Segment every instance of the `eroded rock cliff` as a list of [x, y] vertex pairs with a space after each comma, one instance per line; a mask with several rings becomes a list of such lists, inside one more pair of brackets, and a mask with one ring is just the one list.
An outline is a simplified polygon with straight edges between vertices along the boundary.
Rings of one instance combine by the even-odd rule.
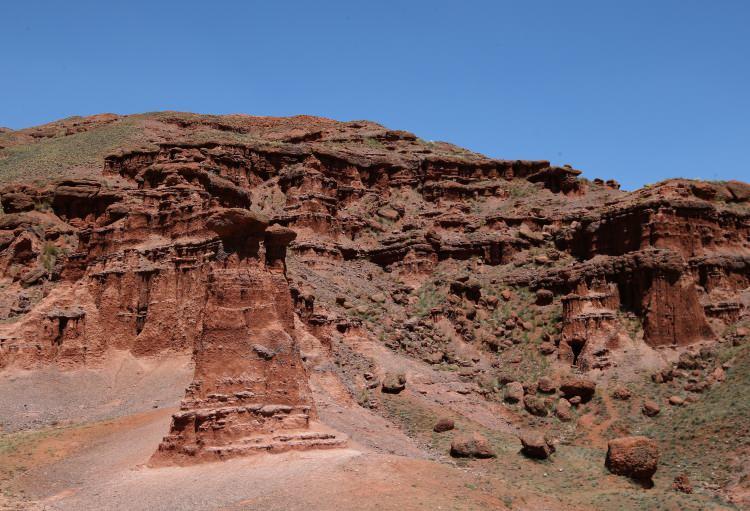
[[[66, 120], [43, 127], [1, 134], [0, 174], [7, 183], [0, 193], [0, 276], [4, 290], [0, 305], [0, 367], [78, 366], [97, 363], [111, 350], [125, 350], [142, 357], [193, 351], [195, 377], [153, 462], [162, 463], [218, 458], [262, 450], [342, 445], [342, 437], [317, 429], [304, 358], [294, 325], [296, 315], [346, 369], [347, 357], [337, 352], [336, 342], [350, 331], [363, 331], [391, 349], [434, 365], [457, 368], [470, 381], [526, 370], [541, 360], [597, 375], [618, 367], [625, 352], [656, 353], [663, 349], [710, 343], [747, 313], [750, 297], [750, 184], [671, 180], [633, 192], [623, 192], [615, 181], [581, 179], [579, 170], [542, 161], [494, 160], [449, 144], [430, 142], [368, 122], [339, 122], [312, 117], [274, 118], [163, 113], [129, 117], [111, 116]], [[20, 157], [20, 150], [84, 139], [94, 133], [106, 140], [87, 153], [70, 156], [53, 169]], [[349, 383], [367, 388], [373, 380], [352, 373]]]

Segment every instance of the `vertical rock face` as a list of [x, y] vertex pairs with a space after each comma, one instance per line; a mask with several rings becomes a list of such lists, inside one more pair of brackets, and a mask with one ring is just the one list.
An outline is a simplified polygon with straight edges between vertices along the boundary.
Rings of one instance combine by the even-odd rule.
[[174, 415], [169, 436], [165, 437], [152, 461], [156, 464], [204, 459], [217, 459], [260, 451], [277, 451], [292, 448], [338, 446], [343, 441], [331, 434], [309, 432], [310, 420], [314, 415], [312, 401], [294, 332], [292, 307], [287, 283], [283, 274], [266, 271], [262, 266], [249, 267], [230, 257], [225, 267], [213, 267], [208, 276], [207, 298], [203, 313], [203, 327], [196, 343], [194, 380], [187, 390], [179, 413]]
[[610, 350], [616, 349], [623, 343], [622, 326], [616, 314], [620, 307], [619, 293], [616, 285], [600, 281], [594, 281], [590, 288], [583, 281], [574, 292], [562, 298], [563, 308], [563, 321], [559, 351], [559, 359], [585, 370], [595, 368], [603, 369], [610, 365], [607, 356]]

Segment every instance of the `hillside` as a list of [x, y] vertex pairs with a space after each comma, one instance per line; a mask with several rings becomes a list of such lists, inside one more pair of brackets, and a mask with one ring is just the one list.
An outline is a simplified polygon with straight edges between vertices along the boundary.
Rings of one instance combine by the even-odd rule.
[[[0, 504], [10, 509], [323, 509], [359, 507], [366, 509], [647, 509], [738, 509], [750, 507], [750, 432], [746, 392], [750, 379], [750, 185], [741, 181], [713, 182], [673, 179], [627, 193], [612, 179], [583, 179], [579, 170], [542, 161], [500, 160], [367, 121], [342, 122], [307, 116], [284, 118], [163, 112], [71, 118], [20, 131], [0, 130], [0, 391], [1, 423]], [[620, 438], [644, 435], [653, 441], [646, 451], [605, 463]], [[645, 476], [629, 467], [659, 457], [658, 470]]]

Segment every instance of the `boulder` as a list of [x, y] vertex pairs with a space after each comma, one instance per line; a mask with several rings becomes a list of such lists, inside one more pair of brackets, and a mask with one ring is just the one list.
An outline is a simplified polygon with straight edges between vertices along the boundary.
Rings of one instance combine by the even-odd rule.
[[538, 391], [542, 393], [550, 394], [556, 392], [556, 386], [553, 380], [549, 377], [542, 377], [538, 380], [537, 387]]
[[685, 402], [684, 398], [681, 397], [676, 395], [672, 395], [674, 396], [669, 397], [668, 401], [670, 405], [675, 406], [682, 406], [686, 403]]
[[509, 403], [517, 403], [523, 399], [524, 395], [524, 390], [523, 385], [519, 382], [509, 382], [505, 387], [504, 400]]
[[525, 409], [531, 414], [540, 417], [544, 417], [548, 415], [547, 404], [545, 399], [538, 397], [534, 395], [526, 395], [523, 399]]
[[522, 446], [521, 452], [528, 457], [536, 459], [547, 459], [555, 450], [554, 444], [541, 433], [534, 431], [526, 431], [519, 436]]
[[630, 477], [634, 479], [648, 481], [656, 472], [660, 454], [657, 443], [652, 439], [642, 436], [630, 436], [614, 439], [609, 442], [605, 465], [609, 471], [615, 474]]
[[430, 364], [438, 364], [443, 361], [445, 357], [445, 353], [441, 351], [437, 351], [435, 352], [431, 352], [423, 355], [422, 359], [426, 362]]
[[536, 293], [536, 305], [543, 306], [551, 304], [554, 296], [552, 291], [544, 289], [539, 289]]
[[258, 344], [252, 346], [253, 351], [261, 358], [265, 360], [269, 360], [273, 358], [276, 353], [271, 349], [265, 346]]
[[450, 451], [450, 455], [454, 457], [473, 458], [489, 458], [497, 456], [490, 446], [488, 441], [484, 436], [476, 432], [472, 433], [463, 433], [455, 436], [451, 444]]
[[560, 398], [557, 403], [555, 407], [555, 414], [560, 421], [567, 422], [573, 418], [571, 405], [569, 401], [564, 398]]
[[693, 487], [689, 478], [686, 473], [681, 473], [675, 477], [672, 486], [672, 488], [676, 491], [688, 494], [691, 494], [693, 491]]
[[29, 211], [34, 210], [35, 204], [33, 197], [21, 190], [11, 190], [13, 191], [0, 192], [0, 200], [4, 214], [20, 212]]
[[215, 232], [223, 238], [240, 236], [263, 233], [268, 225], [269, 219], [263, 214], [239, 208], [227, 208], [215, 212], [207, 221], [207, 227]]
[[385, 376], [382, 383], [382, 392], [386, 393], [397, 394], [405, 389], [406, 381], [406, 377], [404, 373], [392, 373], [388, 372]]
[[555, 345], [551, 342], [546, 341], [539, 344], [539, 351], [544, 355], [549, 355], [553, 354], [556, 350], [556, 349]]
[[711, 380], [715, 382], [723, 382], [726, 378], [726, 374], [724, 369], [720, 366], [717, 366], [711, 374]]
[[561, 383], [560, 388], [561, 392], [565, 398], [580, 397], [581, 402], [587, 402], [593, 397], [596, 389], [596, 383], [590, 380], [583, 378], [571, 378]]
[[642, 409], [643, 414], [649, 417], [654, 417], [660, 413], [660, 407], [656, 401], [650, 400], [645, 400], [643, 404]]
[[449, 431], [454, 429], [455, 425], [453, 420], [449, 418], [440, 418], [433, 427], [433, 431], [440, 433], [441, 432]]
[[688, 352], [684, 352], [678, 357], [677, 367], [680, 369], [691, 370], [701, 368], [700, 360], [695, 354]]
[[619, 386], [613, 391], [612, 396], [613, 398], [619, 400], [629, 400], [632, 395], [630, 390], [623, 386]]
[[745, 202], [750, 200], [750, 184], [734, 180], [732, 180], [727, 182], [725, 186], [731, 194], [734, 201], [741, 202]]
[[652, 374], [651, 378], [654, 383], [659, 383], [659, 384], [668, 382], [674, 380], [674, 374], [671, 368], [666, 368], [656, 373]]
[[297, 235], [296, 231], [278, 224], [274, 224], [266, 229], [265, 234], [265, 242], [267, 246], [281, 246], [285, 247], [291, 243], [295, 239]]

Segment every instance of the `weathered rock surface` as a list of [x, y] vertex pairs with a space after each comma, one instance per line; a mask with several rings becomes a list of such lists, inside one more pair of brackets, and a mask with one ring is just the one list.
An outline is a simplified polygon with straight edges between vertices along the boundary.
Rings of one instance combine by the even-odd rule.
[[564, 397], [568, 398], [575, 397], [579, 397], [582, 402], [587, 402], [594, 396], [596, 389], [596, 382], [583, 378], [572, 378], [562, 382], [560, 386], [560, 390]]
[[605, 465], [612, 473], [629, 477], [640, 480], [650, 480], [657, 469], [660, 454], [658, 446], [654, 440], [641, 436], [634, 436], [614, 439], [609, 442]]
[[406, 385], [406, 378], [405, 374], [401, 373], [387, 373], [384, 378], [382, 384], [382, 391], [388, 393], [397, 394], [404, 390]]
[[432, 431], [439, 432], [443, 432], [453, 430], [455, 427], [454, 420], [447, 418], [440, 418], [435, 424]]
[[551, 454], [555, 452], [555, 448], [554, 443], [548, 440], [542, 433], [534, 431], [526, 431], [519, 436], [522, 446], [521, 452], [528, 457], [538, 459], [547, 459]]
[[523, 385], [519, 382], [510, 382], [505, 386], [505, 390], [504, 397], [505, 401], [509, 403], [517, 403], [524, 399], [524, 390]]
[[[497, 376], [510, 366], [514, 371], [504, 390], [505, 401], [523, 404], [540, 422], [561, 393], [554, 412], [562, 421], [574, 418], [570, 407], [592, 400], [600, 374], [631, 364], [645, 366], [656, 382], [675, 386], [677, 371], [704, 371], [701, 381], [681, 381], [679, 390], [694, 394], [729, 379], [715, 358], [698, 352], [747, 314], [750, 267], [750, 187], [742, 182], [713, 183], [674, 179], [628, 193], [613, 181], [579, 179], [579, 170], [542, 161], [492, 159], [446, 143], [433, 143], [365, 121], [341, 122], [311, 117], [203, 116], [168, 112], [138, 116], [106, 115], [13, 132], [2, 147], [22, 146], [118, 126], [137, 127], [139, 137], [122, 140], [119, 149], [101, 148], [74, 169], [62, 164], [46, 178], [8, 183], [1, 174], [0, 257], [0, 369], [31, 369], [53, 365], [65, 369], [95, 366], [117, 349], [141, 358], [193, 352], [196, 376], [154, 461], [164, 463], [220, 458], [251, 452], [340, 444], [340, 439], [314, 430], [315, 414], [295, 320], [301, 321], [346, 371], [346, 335], [363, 335], [430, 368], [450, 369], [461, 380], [463, 396], [488, 381], [476, 394], [501, 398]], [[359, 382], [361, 388], [400, 392], [407, 382], [389, 375]], [[658, 365], [664, 346], [687, 353], [667, 369]], [[550, 372], [530, 372], [535, 357], [542, 357]], [[366, 368], [355, 373], [385, 374], [389, 368]], [[732, 342], [745, 343], [747, 335], [737, 328]], [[536, 381], [539, 374], [554, 374], [554, 380]]]
[[479, 433], [462, 433], [455, 436], [451, 444], [450, 451], [451, 456], [456, 457], [485, 458], [495, 457], [496, 455], [494, 451], [491, 447], [488, 440], [484, 436]]

